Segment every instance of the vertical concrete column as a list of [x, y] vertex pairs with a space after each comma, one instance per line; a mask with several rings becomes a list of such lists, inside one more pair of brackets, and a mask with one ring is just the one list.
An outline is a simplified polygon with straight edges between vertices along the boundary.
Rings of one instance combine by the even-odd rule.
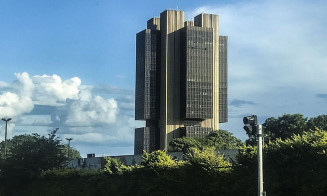
[[181, 123], [177, 122], [175, 116], [178, 116], [179, 114], [180, 107], [176, 107], [176, 103], [177, 103], [180, 96], [179, 83], [176, 87], [176, 80], [179, 79], [175, 77], [178, 75], [180, 65], [177, 63], [180, 61], [179, 48], [179, 36], [175, 36], [175, 32], [183, 27], [184, 27], [184, 11], [166, 10], [160, 14], [161, 47], [161, 85], [160, 108], [160, 121], [159, 125], [161, 134], [160, 135], [160, 149], [167, 150], [168, 143], [172, 140], [171, 136], [171, 132], [179, 127]]
[[218, 130], [219, 128], [219, 17], [218, 15], [208, 14], [204, 14], [202, 13], [194, 18], [194, 26], [203, 27], [208, 27], [213, 28], [213, 71], [212, 75], [213, 79], [213, 117], [212, 119], [208, 119], [202, 122], [202, 126], [205, 127], [210, 127], [214, 129], [212, 130]]

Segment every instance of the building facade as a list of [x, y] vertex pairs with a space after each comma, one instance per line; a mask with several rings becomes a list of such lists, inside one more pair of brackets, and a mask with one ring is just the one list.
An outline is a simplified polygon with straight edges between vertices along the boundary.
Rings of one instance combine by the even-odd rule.
[[201, 14], [195, 17], [193, 21], [184, 21], [184, 11], [166, 10], [160, 14], [160, 18], [153, 18], [147, 21], [147, 28], [136, 35], [136, 69], [135, 120], [146, 120], [146, 127], [135, 129], [135, 154], [140, 154], [144, 151], [150, 152], [158, 149], [165, 150], [169, 149], [169, 144], [173, 139], [183, 137], [205, 137], [210, 131], [219, 129], [219, 123], [227, 122], [227, 36], [219, 36], [219, 26], [218, 15], [208, 14]]

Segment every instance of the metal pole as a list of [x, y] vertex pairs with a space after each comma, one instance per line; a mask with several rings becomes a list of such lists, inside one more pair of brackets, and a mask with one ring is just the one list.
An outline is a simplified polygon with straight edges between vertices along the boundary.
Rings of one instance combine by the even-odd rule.
[[5, 148], [4, 159], [6, 159], [7, 155], [7, 122], [8, 122], [6, 119], [5, 124], [6, 122], [5, 131]]
[[257, 129], [258, 145], [257, 144], [258, 148], [258, 194], [259, 196], [263, 196], [264, 195], [263, 188], [263, 166], [262, 149], [262, 141], [263, 136], [262, 131], [262, 125], [257, 125]]
[[68, 160], [70, 157], [70, 141], [72, 140], [69, 140], [68, 145]]
[[7, 155], [7, 127], [8, 121], [13, 120], [11, 118], [7, 118], [6, 120], [6, 118], [2, 118], [3, 122], [4, 120], [6, 124], [5, 129], [5, 146], [4, 155], [4, 159], [6, 159]]
[[66, 138], [67, 141], [68, 139], [68, 160], [70, 157], [70, 141], [74, 138]]

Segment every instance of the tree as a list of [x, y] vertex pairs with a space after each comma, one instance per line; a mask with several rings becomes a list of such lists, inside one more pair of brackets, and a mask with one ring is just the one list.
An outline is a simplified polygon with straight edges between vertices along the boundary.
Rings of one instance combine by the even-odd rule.
[[187, 154], [186, 155], [185, 157], [188, 163], [197, 169], [212, 173], [219, 172], [226, 172], [231, 171], [231, 163], [225, 159], [223, 155], [216, 155], [214, 147], [209, 147], [207, 148], [202, 149], [204, 150], [200, 150], [196, 148], [191, 148], [191, 152]]
[[110, 157], [105, 157], [105, 160], [108, 162], [105, 164], [104, 171], [105, 171], [109, 173], [110, 174], [122, 174], [124, 170], [126, 167], [120, 160]]
[[[273, 195], [326, 195], [327, 193], [326, 187], [327, 183], [326, 177], [327, 173], [327, 132], [317, 129], [313, 131], [304, 131], [300, 134], [294, 134], [284, 140], [278, 138], [266, 145], [263, 151], [264, 155], [264, 167], [265, 189]], [[241, 150], [240, 154], [238, 157], [239, 168], [235, 168], [235, 171], [240, 175], [236, 177], [240, 180], [235, 187], [243, 187], [245, 190], [237, 190], [243, 192], [250, 189], [249, 185], [244, 186], [243, 184], [250, 182], [256, 182], [257, 175], [255, 175], [257, 168], [257, 148], [252, 146], [244, 146]], [[251, 189], [255, 191], [255, 185], [253, 185]]]
[[[28, 135], [24, 134], [26, 135], [21, 135], [15, 136], [11, 139], [7, 140], [7, 156], [10, 157], [13, 146], [14, 143], [16, 147], [18, 145], [23, 145], [23, 142], [31, 140], [35, 141], [35, 138], [33, 138], [33, 135]], [[79, 151], [73, 147], [71, 145], [70, 147], [70, 157], [71, 159], [78, 158], [82, 158]], [[68, 157], [68, 145], [66, 144], [62, 144], [64, 145], [59, 145], [60, 153], [61, 154], [63, 154], [67, 159]], [[0, 159], [4, 159], [4, 148], [5, 144], [3, 140], [0, 144], [0, 150], [1, 154], [0, 155]]]
[[327, 131], [327, 115], [319, 115], [319, 116], [312, 118], [310, 118], [307, 124], [308, 124], [308, 128], [314, 130], [315, 130], [315, 127], [321, 130]]
[[56, 136], [56, 130], [51, 132], [48, 137], [38, 135], [38, 134], [14, 136], [10, 141], [10, 147], [6, 159], [1, 159], [0, 163], [1, 169], [0, 173], [0, 177], [5, 179], [5, 181], [9, 183], [22, 182], [26, 182], [38, 176], [41, 172], [49, 169], [62, 167], [64, 162], [67, 160], [62, 151], [61, 150], [60, 140]]
[[171, 148], [172, 146], [172, 151], [174, 151], [186, 153], [188, 152], [190, 148], [197, 148], [202, 149], [203, 145], [199, 138], [181, 137], [183, 138], [179, 138], [173, 139], [170, 143]]
[[166, 152], [159, 150], [149, 153], [147, 153], [145, 152], [142, 157], [142, 160], [141, 165], [152, 168], [160, 168], [162, 169], [167, 168], [174, 167], [178, 165]]
[[[302, 114], [285, 114], [280, 117], [276, 118], [272, 117], [265, 120], [263, 124], [264, 129], [263, 129], [265, 136], [266, 134], [265, 140], [269, 141], [273, 141], [279, 138], [283, 140], [287, 138], [289, 138], [294, 134], [300, 134], [305, 130], [307, 129], [307, 118], [304, 118]], [[246, 142], [247, 144], [254, 145], [256, 144], [256, 139], [255, 134], [257, 133], [247, 133], [249, 137], [249, 138]]]
[[[71, 145], [70, 148], [70, 159], [78, 158], [82, 158], [79, 151], [74, 148]], [[67, 159], [68, 159], [68, 145], [66, 144], [62, 145], [61, 144], [60, 148], [62, 151], [62, 152]]]
[[213, 147], [217, 149], [236, 149], [242, 146], [242, 141], [234, 136], [233, 135], [233, 134], [225, 130], [217, 130], [211, 132], [204, 138], [192, 138], [186, 137], [174, 139], [170, 144], [170, 145], [173, 149], [173, 151], [181, 151], [185, 154], [186, 153], [192, 148], [197, 148], [201, 150], [206, 147]]
[[242, 141], [234, 136], [233, 135], [233, 134], [225, 130], [217, 130], [219, 131], [214, 131], [210, 132], [208, 136], [206, 136], [205, 141], [205, 145], [210, 147], [214, 147], [217, 149], [236, 149], [242, 146]]

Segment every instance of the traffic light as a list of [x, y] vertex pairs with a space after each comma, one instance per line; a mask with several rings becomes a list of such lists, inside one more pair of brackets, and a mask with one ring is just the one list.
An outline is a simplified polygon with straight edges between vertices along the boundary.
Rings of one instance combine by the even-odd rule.
[[247, 116], [243, 118], [243, 122], [245, 125], [243, 128], [249, 136], [250, 135], [255, 135], [257, 131], [256, 129], [257, 127], [257, 116], [255, 115], [251, 115], [253, 116]]
[[247, 116], [243, 118], [243, 122], [244, 124], [248, 124], [252, 126], [256, 126], [257, 124], [257, 116], [255, 115], [251, 115], [253, 116]]
[[245, 126], [243, 127], [247, 134], [248, 134], [250, 138], [253, 137], [257, 138], [258, 160], [258, 195], [266, 195], [264, 191], [263, 190], [263, 163], [262, 152], [263, 140], [262, 125], [258, 125], [257, 122], [257, 116], [255, 115], [250, 115], [252, 116], [247, 116], [243, 118], [243, 122]]

